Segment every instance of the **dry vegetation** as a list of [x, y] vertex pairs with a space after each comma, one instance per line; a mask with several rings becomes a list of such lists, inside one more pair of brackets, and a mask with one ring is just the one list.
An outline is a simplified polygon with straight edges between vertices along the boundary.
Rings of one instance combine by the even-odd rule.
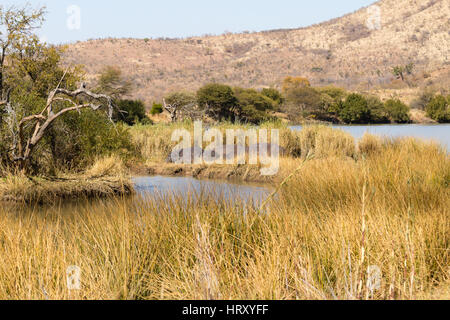
[[[351, 158], [347, 153], [351, 144], [326, 144], [334, 150], [328, 154], [317, 145], [319, 156], [306, 162], [300, 158], [285, 159], [286, 170], [291, 173], [303, 163], [303, 167], [282, 187], [278, 195], [261, 208], [223, 198], [192, 201], [192, 196], [171, 198], [154, 196], [131, 203], [127, 199], [80, 206], [74, 209], [55, 206], [42, 213], [39, 207], [25, 209], [2, 207], [0, 211], [0, 254], [3, 258], [0, 268], [0, 299], [261, 299], [450, 299], [449, 234], [450, 164], [447, 153], [438, 146], [409, 139], [399, 141], [383, 140], [367, 135], [359, 144], [358, 150]], [[82, 290], [69, 291], [66, 286], [66, 268], [74, 264], [81, 268]], [[367, 269], [375, 264], [382, 270], [381, 288], [372, 293], [367, 284]], [[322, 130], [312, 128], [302, 134], [309, 137]], [[330, 137], [331, 133], [324, 129], [324, 135]]]
[[[448, 89], [450, 76], [449, 62], [450, 24], [450, 9], [447, 0], [383, 0], [376, 3], [381, 7], [382, 28], [378, 30], [369, 30], [366, 23], [369, 16], [366, 8], [340, 18], [306, 28], [289, 30], [279, 30], [255, 33], [229, 34], [181, 39], [103, 39], [71, 44], [64, 58], [67, 63], [80, 63], [86, 66], [89, 78], [95, 79], [106, 64], [120, 66], [136, 86], [135, 95], [150, 104], [172, 90], [195, 90], [205, 83], [213, 81], [254, 88], [279, 85], [284, 77], [290, 75], [308, 77], [314, 85], [334, 84], [361, 91], [374, 91], [379, 95], [404, 98], [407, 103], [424, 87], [434, 87], [438, 89]], [[405, 81], [395, 80], [391, 72], [393, 66], [406, 64], [411, 62], [416, 64], [415, 73]]]
[[88, 168], [84, 174], [60, 173], [54, 177], [31, 177], [26, 175], [22, 172], [15, 172], [5, 169], [3, 171], [4, 178], [0, 178], [0, 201], [4, 201], [34, 204], [48, 204], [60, 199], [73, 200], [83, 198], [96, 198], [130, 194], [134, 193], [132, 184], [129, 178], [126, 174], [126, 170], [121, 159], [115, 156], [98, 159], [91, 168]]

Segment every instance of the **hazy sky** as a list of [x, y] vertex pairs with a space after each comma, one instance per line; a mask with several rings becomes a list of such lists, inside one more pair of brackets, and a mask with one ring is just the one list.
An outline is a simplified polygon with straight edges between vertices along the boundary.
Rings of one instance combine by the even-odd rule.
[[226, 31], [234, 32], [251, 31], [258, 31], [283, 28], [294, 28], [306, 26], [346, 14], [375, 2], [375, 0], [241, 0], [136, 0], [31, 0], [27, 1], [17, 0], [0, 0], [0, 5], [8, 6], [12, 4], [19, 6], [28, 3], [34, 7], [46, 5], [48, 12], [44, 26], [39, 33], [41, 37], [51, 43], [71, 42], [93, 38], [118, 37], [150, 38], [165, 37], [184, 37], [207, 34], [220, 34]]

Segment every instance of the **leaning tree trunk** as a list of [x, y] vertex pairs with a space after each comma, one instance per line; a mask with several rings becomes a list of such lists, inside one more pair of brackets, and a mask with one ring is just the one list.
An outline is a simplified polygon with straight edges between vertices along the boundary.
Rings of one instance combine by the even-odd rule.
[[[41, 113], [29, 116], [22, 119], [17, 125], [17, 131], [16, 136], [13, 136], [13, 145], [12, 147], [13, 159], [18, 165], [20, 169], [28, 170], [33, 151], [43, 138], [48, 132], [55, 120], [67, 113], [73, 111], [78, 111], [84, 108], [89, 108], [96, 110], [102, 107], [101, 103], [96, 105], [90, 102], [80, 103], [83, 99], [91, 101], [102, 101], [106, 102], [108, 109], [108, 117], [112, 122], [113, 107], [112, 98], [106, 95], [93, 93], [82, 87], [80, 89], [73, 91], [57, 88], [49, 94], [46, 105]], [[58, 111], [54, 111], [53, 104], [56, 102], [61, 102], [69, 104], [73, 106], [64, 108]], [[25, 134], [25, 127], [34, 124], [30, 135], [26, 139]]]

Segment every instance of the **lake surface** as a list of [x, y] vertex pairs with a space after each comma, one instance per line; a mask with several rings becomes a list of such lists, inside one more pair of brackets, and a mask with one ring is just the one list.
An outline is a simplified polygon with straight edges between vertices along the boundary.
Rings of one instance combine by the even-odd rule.
[[155, 176], [153, 177], [134, 177], [133, 181], [137, 195], [144, 198], [152, 197], [171, 198], [180, 196], [185, 199], [189, 198], [195, 201], [211, 197], [214, 199], [225, 199], [232, 202], [252, 203], [259, 206], [269, 195], [274, 190], [270, 187], [265, 185], [256, 184], [238, 183], [216, 180], [200, 180], [189, 177], [169, 177]]
[[[342, 125], [334, 125], [333, 128], [341, 129], [348, 132], [353, 135], [356, 139], [360, 139], [366, 132], [372, 134], [393, 138], [400, 137], [413, 137], [437, 142], [444, 146], [450, 153], [450, 124], [423, 125], [415, 124], [409, 124], [405, 125], [354, 125], [350, 126]], [[292, 130], [301, 130], [303, 126], [292, 126]]]

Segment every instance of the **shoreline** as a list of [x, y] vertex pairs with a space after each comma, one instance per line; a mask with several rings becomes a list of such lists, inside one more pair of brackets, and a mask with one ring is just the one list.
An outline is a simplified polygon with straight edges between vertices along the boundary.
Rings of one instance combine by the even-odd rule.
[[0, 183], [0, 202], [8, 202], [34, 204], [42, 204], [49, 203], [56, 200], [104, 198], [111, 196], [129, 195], [134, 193], [133, 185], [130, 179], [122, 177], [106, 176], [102, 177], [90, 178], [80, 175], [78, 176], [72, 176], [52, 178], [48, 178], [16, 176], [9, 177]]

